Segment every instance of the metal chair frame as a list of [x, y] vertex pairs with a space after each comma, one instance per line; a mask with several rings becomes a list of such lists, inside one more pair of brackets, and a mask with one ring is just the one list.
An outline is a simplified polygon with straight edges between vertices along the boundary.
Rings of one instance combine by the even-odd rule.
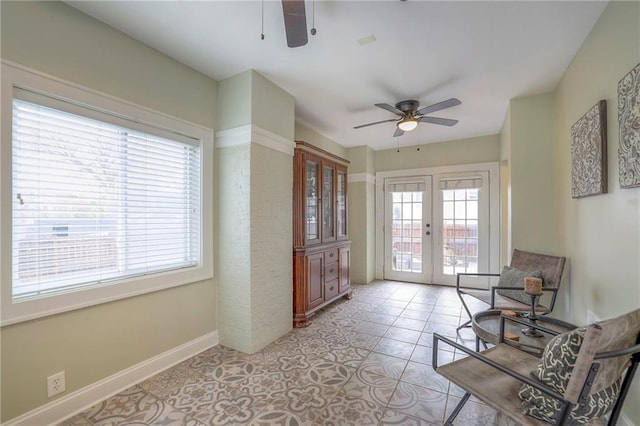
[[[557, 392], [534, 380], [508, 368], [482, 355], [482, 352], [476, 352], [450, 339], [434, 333], [433, 338], [433, 346], [432, 365], [434, 370], [438, 370], [438, 346], [441, 341], [498, 370], [507, 375], [533, 387], [559, 401], [562, 407], [554, 424], [559, 425], [565, 424], [571, 411], [571, 402]], [[634, 346], [618, 350], [599, 353], [594, 356], [594, 360], [581, 392], [581, 398], [587, 396], [594, 378], [598, 371], [600, 366], [597, 360], [627, 355], [631, 355], [630, 365], [626, 370], [618, 398], [609, 416], [608, 425], [612, 426], [616, 424], [640, 361], [640, 334]], [[504, 321], [508, 320], [534, 327], [554, 335], [559, 333], [532, 324], [526, 319], [503, 316], [501, 318], [499, 344], [506, 344], [511, 346], [515, 344], [504, 340]], [[465, 394], [444, 423], [448, 426], [453, 426], [453, 422], [471, 395], [465, 389]]]
[[[551, 293], [551, 299], [547, 308], [540, 313], [544, 315], [550, 313], [554, 308], [566, 260], [566, 258], [523, 251], [515, 249], [512, 256], [511, 267], [523, 269], [519, 262], [523, 258], [533, 258], [538, 257], [543, 261], [554, 263], [542, 271], [544, 281], [542, 289], [543, 293]], [[473, 315], [466, 302], [463, 296], [476, 297], [467, 292], [461, 282], [461, 278], [467, 276], [484, 277], [499, 277], [501, 274], [493, 273], [458, 273], [456, 279], [456, 292], [469, 319], [457, 328], [457, 330], [471, 325]], [[498, 309], [522, 311], [523, 309], [522, 305], [515, 301], [512, 306], [504, 305], [496, 306], [495, 302], [496, 296], [496, 291], [501, 289], [512, 290], [524, 290], [524, 287], [491, 286], [486, 292], [490, 292], [490, 305], [489, 309]]]

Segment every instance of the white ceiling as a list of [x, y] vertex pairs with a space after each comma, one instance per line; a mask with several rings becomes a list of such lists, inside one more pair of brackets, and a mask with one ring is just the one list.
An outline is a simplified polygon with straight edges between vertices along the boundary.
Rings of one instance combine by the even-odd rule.
[[[312, 16], [314, 8], [316, 33], [306, 46], [291, 49], [286, 46], [281, 3], [273, 0], [264, 1], [264, 40], [261, 40], [261, 1], [74, 1], [67, 3], [219, 81], [253, 68], [296, 98], [296, 120], [345, 147], [368, 145], [377, 150], [394, 147], [399, 143], [406, 146], [499, 133], [511, 98], [551, 92], [607, 4], [603, 1], [467, 1], [326, 1], [306, 2], [308, 28], [312, 28]], [[376, 102], [392, 104], [405, 99], [417, 99], [422, 107], [450, 98], [458, 97], [463, 104], [430, 115], [460, 120], [456, 126], [448, 127], [424, 123], [399, 138], [392, 138], [395, 127], [393, 122], [356, 130], [352, 126], [393, 118], [393, 114], [374, 106]], [[372, 35], [376, 38], [374, 42], [362, 45], [357, 40]]]

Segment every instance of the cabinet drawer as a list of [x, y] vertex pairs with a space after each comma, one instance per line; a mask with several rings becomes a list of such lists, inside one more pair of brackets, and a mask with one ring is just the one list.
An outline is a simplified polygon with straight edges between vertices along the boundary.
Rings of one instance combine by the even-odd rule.
[[325, 300], [328, 300], [339, 294], [339, 284], [337, 279], [333, 280], [325, 283]]
[[338, 248], [334, 249], [328, 250], [324, 252], [325, 258], [325, 264], [333, 263], [338, 261]]
[[338, 262], [332, 262], [334, 263], [326, 264], [324, 269], [325, 273], [324, 281], [327, 282], [331, 281], [338, 278], [339, 270]]

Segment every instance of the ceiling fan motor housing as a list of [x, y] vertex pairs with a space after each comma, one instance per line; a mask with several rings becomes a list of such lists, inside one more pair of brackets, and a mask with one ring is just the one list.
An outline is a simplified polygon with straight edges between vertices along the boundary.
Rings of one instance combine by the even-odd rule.
[[399, 102], [395, 104], [395, 108], [405, 113], [415, 112], [419, 106], [419, 102], [415, 100], [405, 100]]

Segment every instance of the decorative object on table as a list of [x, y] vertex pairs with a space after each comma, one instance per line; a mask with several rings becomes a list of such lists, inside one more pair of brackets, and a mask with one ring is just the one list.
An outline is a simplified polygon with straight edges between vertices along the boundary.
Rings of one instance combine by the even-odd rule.
[[532, 276], [525, 276], [523, 282], [524, 280], [524, 285], [525, 293], [532, 295], [542, 295], [542, 286], [543, 282], [541, 278], [536, 277]]
[[640, 63], [618, 82], [618, 110], [619, 132], [618, 165], [619, 163], [619, 182], [621, 188], [631, 188], [640, 186]]
[[607, 192], [607, 169], [606, 100], [601, 100], [571, 127], [572, 182], [572, 190], [571, 194], [573, 198], [578, 198], [605, 193]]
[[[524, 279], [524, 283], [525, 293], [529, 295], [531, 299], [531, 311], [528, 316], [528, 318], [531, 324], [535, 325], [539, 317], [536, 313], [535, 309], [539, 296], [542, 295], [542, 278], [527, 276]], [[534, 328], [530, 326], [522, 329], [522, 333], [527, 336], [536, 338], [543, 337], [543, 334]]]
[[504, 334], [504, 338], [507, 339], [515, 341], [519, 341], [519, 337], [517, 334], [508, 332], [505, 332]]

